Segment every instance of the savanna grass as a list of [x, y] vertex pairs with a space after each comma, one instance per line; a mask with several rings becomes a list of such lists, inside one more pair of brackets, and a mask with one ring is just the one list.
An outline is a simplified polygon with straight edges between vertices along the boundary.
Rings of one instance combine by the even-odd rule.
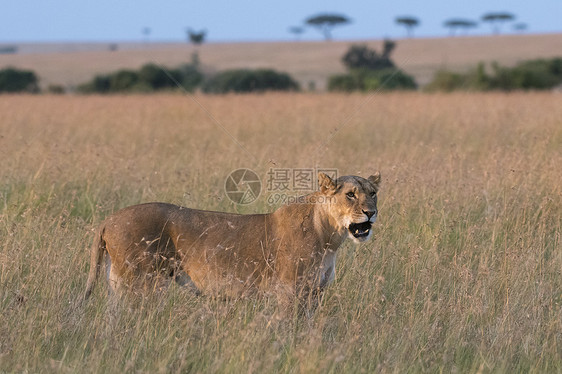
[[[544, 93], [427, 95], [414, 93], [367, 96], [320, 95], [198, 96], [197, 100], [212, 114], [212, 118], [188, 97], [176, 95], [96, 97], [4, 96], [0, 102], [0, 178], [0, 372], [343, 372], [562, 372], [562, 254], [561, 249], [562, 108], [560, 96]], [[106, 215], [127, 205], [158, 200], [198, 208], [247, 213], [272, 211], [265, 193], [251, 206], [237, 206], [224, 197], [224, 181], [229, 172], [242, 166], [254, 169], [266, 183], [268, 168], [337, 168], [340, 174], [368, 175], [378, 169], [384, 175], [374, 240], [358, 247], [348, 244], [340, 248], [336, 278], [313, 317], [278, 320], [274, 299], [221, 300], [210, 297], [196, 297], [174, 285], [166, 292], [118, 302], [107, 299], [105, 286], [99, 285], [89, 302], [81, 305], [94, 229]]]

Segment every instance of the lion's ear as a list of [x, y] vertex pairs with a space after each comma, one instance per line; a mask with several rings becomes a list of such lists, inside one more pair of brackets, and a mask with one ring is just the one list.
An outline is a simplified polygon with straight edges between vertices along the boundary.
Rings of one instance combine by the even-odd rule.
[[376, 191], [378, 192], [381, 181], [381, 177], [380, 172], [377, 171], [374, 175], [369, 176], [368, 179], [374, 186]]
[[318, 175], [319, 188], [322, 193], [326, 194], [326, 193], [335, 191], [336, 187], [336, 185], [334, 181], [327, 175], [325, 173], [319, 172]]

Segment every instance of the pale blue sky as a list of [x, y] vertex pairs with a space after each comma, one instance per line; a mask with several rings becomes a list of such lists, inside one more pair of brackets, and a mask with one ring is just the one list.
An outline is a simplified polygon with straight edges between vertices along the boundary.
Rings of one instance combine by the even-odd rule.
[[[454, 1], [438, 0], [406, 0], [397, 2], [381, 1], [288, 0], [275, 2], [240, 0], [236, 1], [216, 0], [201, 0], [197, 1], [163, 0], [11, 0], [3, 2], [0, 29], [0, 42], [119, 41], [133, 41], [142, 40], [141, 29], [146, 26], [152, 29], [150, 40], [160, 41], [185, 41], [185, 28], [189, 26], [196, 30], [206, 28], [209, 32], [207, 41], [249, 41], [290, 40], [294, 37], [288, 33], [288, 27], [301, 25], [305, 17], [322, 12], [333, 12], [345, 14], [353, 20], [353, 24], [335, 29], [333, 39], [367, 39], [388, 37], [397, 38], [405, 36], [405, 30], [394, 23], [395, 16], [412, 15], [420, 19], [421, 24], [415, 31], [415, 36], [436, 37], [447, 35], [447, 31], [442, 25], [445, 19], [457, 17], [479, 20], [482, 14], [491, 11], [509, 11], [517, 16], [517, 21], [528, 24], [527, 32], [534, 33], [562, 32], [562, 2], [558, 0], [515, 0], [511, 1], [493, 0]], [[319, 40], [322, 36], [315, 30], [308, 28], [302, 40]], [[485, 24], [474, 30], [470, 34], [490, 34], [490, 26]], [[511, 26], [504, 25], [503, 33], [512, 33]]]

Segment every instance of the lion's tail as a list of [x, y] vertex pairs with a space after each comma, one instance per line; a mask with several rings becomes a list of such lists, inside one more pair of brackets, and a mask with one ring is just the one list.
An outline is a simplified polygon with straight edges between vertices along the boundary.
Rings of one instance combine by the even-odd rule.
[[103, 226], [98, 232], [98, 233], [91, 250], [90, 267], [86, 288], [84, 295], [84, 300], [87, 300], [91, 294], [94, 287], [99, 276], [100, 271], [102, 262], [107, 251], [105, 241], [103, 236], [105, 229]]

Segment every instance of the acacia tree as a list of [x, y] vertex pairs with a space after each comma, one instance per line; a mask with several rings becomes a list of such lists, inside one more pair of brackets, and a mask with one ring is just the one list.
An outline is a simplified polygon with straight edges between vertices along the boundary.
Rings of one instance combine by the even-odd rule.
[[191, 64], [196, 68], [199, 66], [200, 62], [197, 46], [202, 45], [205, 39], [207, 32], [206, 30], [202, 30], [198, 32], [195, 31], [190, 28], [187, 28], [186, 31], [188, 37], [188, 41], [192, 43], [196, 46], [191, 56]]
[[408, 37], [412, 37], [413, 35], [413, 29], [418, 26], [420, 22], [417, 18], [408, 16], [404, 16], [406, 17], [398, 17], [394, 20], [397, 24], [405, 26], [407, 33]]
[[451, 19], [444, 22], [444, 27], [446, 27], [450, 29], [450, 35], [453, 36], [456, 34], [456, 29], [465, 29], [466, 34], [468, 29], [477, 27], [477, 23], [473, 21], [464, 19]]
[[334, 27], [343, 25], [351, 23], [351, 20], [347, 17], [343, 15], [335, 14], [321, 14], [314, 16], [310, 17], [305, 20], [305, 24], [317, 28], [324, 36], [325, 40], [331, 40], [332, 36], [331, 32]]
[[518, 32], [523, 32], [527, 30], [528, 26], [526, 23], [517, 23], [513, 25], [513, 29]]
[[205, 40], [205, 39], [207, 32], [206, 30], [202, 30], [198, 32], [195, 31], [190, 28], [189, 28], [185, 31], [187, 32], [188, 40], [192, 43], [196, 45], [198, 45], [202, 44]]
[[142, 29], [142, 33], [144, 37], [144, 42], [147, 43], [149, 42], [150, 35], [152, 31], [150, 27], [145, 27]]
[[515, 17], [513, 14], [505, 12], [493, 12], [482, 15], [482, 22], [488, 22], [492, 25], [493, 31], [496, 35], [500, 33], [500, 26], [502, 23], [511, 21], [515, 19]]
[[304, 32], [305, 31], [303, 27], [297, 26], [293, 26], [295, 27], [291, 27], [287, 30], [291, 33], [295, 35], [296, 40], [299, 40], [300, 38], [300, 34], [301, 36]]

